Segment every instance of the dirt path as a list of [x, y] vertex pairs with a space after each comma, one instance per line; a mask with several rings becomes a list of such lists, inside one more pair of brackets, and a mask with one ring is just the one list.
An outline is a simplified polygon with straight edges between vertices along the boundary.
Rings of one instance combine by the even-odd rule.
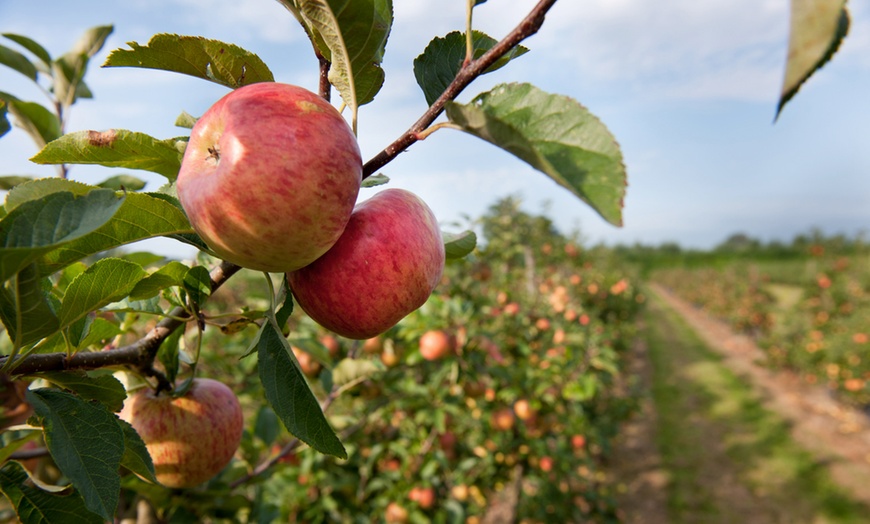
[[826, 465], [834, 481], [855, 499], [870, 505], [870, 419], [864, 413], [836, 402], [824, 387], [808, 385], [791, 372], [769, 370], [758, 364], [764, 359], [761, 350], [747, 337], [734, 334], [727, 325], [712, 318], [659, 286], [651, 285], [651, 290], [669, 306], [678, 312], [708, 346], [722, 356], [724, 363], [737, 374], [747, 379], [759, 393], [765, 408], [779, 415], [790, 423], [792, 439], [814, 455], [817, 461]]
[[644, 322], [639, 325], [642, 336], [627, 359], [641, 405], [639, 413], [624, 427], [615, 443], [611, 473], [622, 486], [617, 502], [623, 522], [630, 524], [696, 523], [787, 524], [870, 523], [870, 423], [865, 415], [836, 403], [823, 388], [806, 385], [791, 374], [771, 371], [757, 364], [764, 355], [747, 337], [734, 334], [728, 327], [655, 286]]

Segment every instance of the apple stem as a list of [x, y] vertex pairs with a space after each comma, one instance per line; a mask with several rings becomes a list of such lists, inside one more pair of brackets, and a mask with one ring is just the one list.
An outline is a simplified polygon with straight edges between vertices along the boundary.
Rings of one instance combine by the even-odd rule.
[[540, 0], [524, 19], [507, 35], [479, 58], [464, 64], [451, 83], [439, 97], [410, 129], [363, 165], [363, 179], [371, 176], [418, 140], [418, 134], [427, 129], [443, 111], [446, 103], [453, 100], [475, 79], [498, 60], [524, 40], [538, 32], [544, 21], [545, 15], [557, 0]]

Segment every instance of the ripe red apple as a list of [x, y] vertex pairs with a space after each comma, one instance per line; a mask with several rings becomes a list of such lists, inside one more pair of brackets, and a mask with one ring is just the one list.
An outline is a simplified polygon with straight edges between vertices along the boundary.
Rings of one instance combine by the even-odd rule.
[[343, 232], [354, 206], [361, 183], [362, 161], [356, 138], [344, 119], [335, 108], [316, 94], [297, 86], [268, 82], [240, 87], [219, 100], [206, 111], [193, 127], [176, 182], [178, 197], [194, 229], [216, 254], [233, 263], [259, 271], [286, 272], [305, 266], [327, 251]]
[[419, 347], [422, 357], [427, 360], [432, 361], [440, 359], [446, 356], [455, 349], [455, 339], [447, 332], [443, 330], [431, 330], [424, 333], [419, 340]]
[[243, 417], [240, 404], [232, 390], [221, 382], [199, 377], [182, 397], [172, 397], [166, 394], [156, 395], [152, 389], [140, 390], [127, 398], [119, 416], [134, 427], [144, 442], [155, 466], [157, 481], [170, 488], [181, 488], [192, 487], [207, 481], [218, 473], [229, 463], [240, 444], [243, 427]]
[[440, 280], [445, 262], [444, 245], [435, 216], [422, 199], [403, 189], [388, 189], [357, 205], [343, 234], [329, 251], [311, 264], [287, 275], [290, 286], [299, 305], [311, 318], [322, 326], [342, 336], [353, 339], [366, 339], [385, 332], [426, 301]]
[[435, 490], [430, 487], [422, 488], [424, 487], [413, 487], [409, 493], [409, 499], [417, 503], [422, 509], [429, 509], [433, 507], [435, 503]]

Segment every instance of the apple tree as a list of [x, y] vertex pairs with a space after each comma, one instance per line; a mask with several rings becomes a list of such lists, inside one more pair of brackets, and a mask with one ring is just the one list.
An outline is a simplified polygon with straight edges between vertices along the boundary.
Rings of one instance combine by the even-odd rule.
[[[67, 131], [66, 118], [77, 100], [94, 96], [85, 81], [88, 66], [114, 28], [100, 25], [86, 32], [70, 51], [58, 57], [26, 35], [3, 33], [0, 64], [30, 78], [48, 98], [47, 106], [0, 91], [0, 135], [20, 126], [40, 148], [32, 162], [58, 166], [57, 178], [31, 179], [13, 174], [0, 179], [7, 194], [0, 212], [0, 319], [3, 325], [0, 362], [5, 410], [0, 488], [22, 522], [111, 521], [131, 508], [121, 492], [130, 488], [164, 507], [173, 507], [173, 496], [196, 496], [228, 512], [242, 504], [233, 489], [265, 475], [303, 443], [323, 455], [346, 459], [349, 453], [328, 415], [331, 406], [376, 371], [350, 354], [311, 382], [305, 377], [311, 361], [330, 362], [326, 344], [311, 342], [316, 329], [299, 310], [355, 339], [386, 331], [421, 304], [439, 281], [445, 258], [460, 258], [475, 250], [475, 234], [431, 231], [425, 198], [395, 198], [351, 212], [358, 191], [390, 182], [379, 170], [434, 131], [457, 130], [494, 144], [554, 180], [615, 225], [620, 225], [626, 175], [619, 146], [604, 125], [577, 101], [521, 82], [499, 85], [462, 103], [457, 99], [478, 77], [534, 52], [522, 43], [540, 30], [556, 0], [540, 0], [510, 33], [496, 38], [474, 29], [473, 16], [484, 0], [467, 0], [465, 28], [433, 39], [414, 61], [414, 72], [428, 107], [408, 129], [369, 160], [353, 156], [359, 107], [375, 102], [386, 77], [380, 65], [393, 23], [391, 0], [279, 0], [311, 41], [311, 66], [320, 72], [316, 99], [294, 87], [291, 95], [266, 95], [272, 86], [284, 86], [258, 56], [233, 44], [196, 36], [163, 34], [112, 52], [101, 66], [147, 68], [157, 74], [180, 73], [228, 87], [228, 94], [199, 119], [182, 111], [176, 123], [188, 136], [161, 138], [125, 129]], [[246, 177], [246, 186], [210, 188], [191, 182], [232, 170], [234, 154], [249, 152], [244, 136], [257, 107], [273, 108], [277, 116], [264, 127], [270, 140], [252, 154], [257, 164], [275, 169], [287, 180], [283, 192]], [[208, 336], [245, 336], [246, 342], [232, 359], [255, 376], [269, 409], [255, 409], [249, 396], [197, 393], [211, 388]], [[250, 440], [237, 417], [217, 416], [236, 411], [236, 402], [256, 419], [253, 432], [260, 435], [279, 422], [293, 438], [260, 462], [243, 471], [226, 464], [201, 466], [202, 457], [225, 447], [245, 447]], [[792, 35], [810, 34], [819, 52], [790, 73], [809, 45], [795, 44], [781, 106], [835, 50], [848, 25], [842, 1], [825, 24]], [[72, 180], [70, 167], [77, 164], [150, 171], [166, 179], [157, 191], [143, 192], [144, 184], [134, 176], [113, 174], [94, 186]], [[235, 310], [213, 311], [222, 303], [216, 292], [231, 279], [246, 278], [260, 270], [263, 296]], [[153, 236], [171, 238], [198, 248], [196, 261], [178, 261], [126, 248]], [[183, 430], [178, 405], [202, 414], [194, 428], [231, 435], [230, 442], [203, 440]], [[349, 278], [340, 267], [358, 255], [379, 265], [359, 285], [336, 287]], [[177, 419], [174, 444], [158, 451], [147, 426]], [[225, 100], [250, 94], [251, 105], [236, 105], [237, 124], [212, 118]], [[332, 323], [355, 307], [378, 318], [372, 328]], [[300, 163], [283, 153], [308, 132], [315, 137], [312, 154]], [[415, 292], [398, 311], [381, 312], [390, 300], [374, 299], [385, 289]], [[221, 493], [176, 491], [214, 475]], [[22, 463], [50, 454], [52, 470], [36, 473]], [[367, 246], [354, 224], [368, 222], [379, 241]], [[311, 182], [317, 162], [334, 173], [352, 173]], [[195, 481], [174, 483], [164, 473], [174, 467]], [[438, 262], [414, 260], [421, 251], [438, 253]], [[345, 133], [318, 129], [322, 116]], [[408, 271], [383, 272], [407, 259]], [[333, 92], [341, 99], [342, 115], [332, 105]], [[796, 14], [815, 2], [794, 2]], [[227, 400], [223, 408], [209, 405], [214, 398]], [[347, 152], [338, 168], [335, 151]], [[283, 111], [298, 111], [296, 124]], [[320, 267], [339, 267], [336, 277]], [[424, 285], [411, 278], [422, 271]]]

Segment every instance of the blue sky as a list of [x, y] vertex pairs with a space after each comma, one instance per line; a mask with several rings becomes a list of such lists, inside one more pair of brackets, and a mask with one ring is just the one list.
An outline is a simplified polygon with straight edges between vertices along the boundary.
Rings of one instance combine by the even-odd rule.
[[[787, 0], [588, 0], [560, 0], [539, 33], [525, 43], [533, 51], [499, 71], [478, 79], [459, 97], [462, 102], [500, 82], [521, 81], [577, 99], [605, 122], [622, 146], [629, 177], [623, 228], [611, 227], [571, 194], [508, 154], [463, 133], [443, 129], [412, 148], [382, 170], [398, 186], [421, 194], [447, 228], [464, 215], [479, 216], [498, 196], [521, 195], [529, 212], [547, 211], [565, 233], [577, 228], [589, 242], [623, 243], [676, 241], [691, 247], [711, 247], [738, 230], [763, 239], [789, 239], [816, 226], [829, 233], [856, 233], [870, 226], [870, 96], [870, 10], [864, 2], [851, 2], [852, 30], [838, 56], [803, 88], [774, 125], [773, 118], [783, 72], [788, 30]], [[235, 43], [261, 56], [281, 81], [316, 89], [317, 65], [297, 21], [274, 0], [164, 0], [96, 1], [3, 0], [0, 4], [0, 31], [27, 34], [59, 56], [90, 26], [113, 23], [116, 29], [86, 77], [96, 99], [76, 104], [67, 130], [124, 128], [167, 138], [184, 133], [172, 124], [182, 109], [198, 116], [227, 89], [177, 74], [146, 70], [96, 67], [109, 51], [134, 40], [144, 45], [153, 34], [164, 32], [203, 36]], [[463, 27], [465, 1], [396, 0], [394, 26], [385, 57], [386, 85], [373, 103], [361, 109], [359, 133], [364, 158], [370, 158], [411, 125], [425, 109], [425, 100], [413, 77], [412, 62], [432, 38]], [[499, 39], [536, 3], [530, 0], [491, 0], [476, 9], [476, 27]], [[25, 161], [36, 151], [23, 132], [14, 131], [0, 140], [1, 174], [53, 175], [54, 171]], [[0, 70], [0, 89], [25, 99], [45, 101], [25, 78], [6, 68]], [[116, 172], [100, 167], [76, 166], [72, 178], [94, 183]], [[162, 178], [135, 171], [155, 188]], [[175, 245], [163, 240], [155, 249], [173, 252]]]

